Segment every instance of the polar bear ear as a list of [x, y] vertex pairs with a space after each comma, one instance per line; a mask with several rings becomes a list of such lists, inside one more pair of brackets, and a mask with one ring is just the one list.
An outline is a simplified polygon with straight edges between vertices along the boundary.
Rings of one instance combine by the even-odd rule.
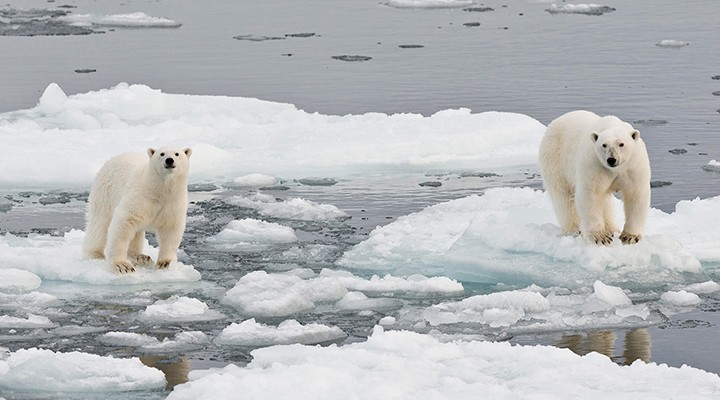
[[151, 158], [152, 158], [152, 157], [156, 151], [156, 150], [152, 148], [148, 148], [147, 151], [148, 156]]
[[591, 133], [591, 137], [594, 143], [595, 142], [599, 139], [599, 137], [598, 133], [594, 132]]
[[640, 137], [640, 132], [637, 130], [633, 130], [633, 132], [631, 132], [631, 136], [633, 140], [638, 140]]
[[192, 153], [192, 149], [188, 147], [183, 150], [186, 155], [189, 158], [190, 157]]

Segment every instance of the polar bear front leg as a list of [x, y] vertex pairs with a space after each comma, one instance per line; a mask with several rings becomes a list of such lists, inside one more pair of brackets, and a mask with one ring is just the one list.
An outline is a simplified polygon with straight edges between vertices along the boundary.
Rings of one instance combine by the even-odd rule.
[[157, 268], [162, 269], [168, 268], [172, 262], [177, 259], [177, 252], [181, 242], [184, 231], [184, 224], [175, 226], [165, 231], [160, 230], [156, 233], [159, 245], [159, 255], [156, 264]]
[[128, 258], [128, 253], [131, 241], [136, 236], [140, 218], [132, 214], [116, 210], [108, 230], [108, 241], [106, 249], [107, 254], [107, 258], [112, 266], [116, 268], [118, 272], [123, 273], [135, 272], [132, 262]]
[[648, 184], [647, 188], [643, 187], [633, 191], [624, 192], [623, 197], [624, 209], [626, 221], [623, 230], [620, 235], [620, 239], [623, 244], [633, 244], [638, 243], [642, 236], [650, 205], [650, 189]]
[[152, 263], [152, 259], [149, 255], [143, 254], [144, 245], [145, 239], [145, 231], [142, 230], [137, 232], [131, 241], [129, 246], [128, 253], [128, 257], [134, 265], [146, 265]]
[[599, 193], [587, 187], [578, 187], [576, 198], [577, 207], [581, 222], [581, 232], [586, 241], [600, 245], [608, 245], [612, 243], [614, 233], [606, 223], [605, 218], [605, 197], [610, 196], [606, 193]]

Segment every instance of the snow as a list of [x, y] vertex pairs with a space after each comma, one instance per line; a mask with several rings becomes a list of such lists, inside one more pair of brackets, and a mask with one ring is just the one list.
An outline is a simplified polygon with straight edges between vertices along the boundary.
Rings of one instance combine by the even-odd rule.
[[[428, 276], [439, 275], [470, 282], [554, 285], [573, 288], [591, 284], [598, 279], [609, 284], [625, 284], [629, 286], [656, 287], [671, 282], [684, 282], [690, 276], [696, 276], [697, 281], [707, 280], [700, 262], [720, 260], [720, 232], [716, 228], [720, 223], [720, 197], [679, 202], [674, 213], [668, 214], [656, 209], [651, 210], [646, 227], [646, 235], [637, 245], [623, 246], [617, 238], [611, 246], [589, 246], [580, 237], [561, 235], [549, 199], [545, 193], [527, 188], [489, 188], [482, 196], [474, 195], [431, 206], [419, 212], [401, 217], [390, 224], [374, 229], [368, 238], [345, 253], [338, 263], [349, 268], [363, 268], [397, 275], [419, 273]], [[621, 202], [617, 199], [615, 206], [618, 225], [622, 226], [623, 217]]]
[[181, 26], [182, 24], [169, 19], [158, 17], [154, 17], [142, 12], [133, 12], [135, 13], [104, 15], [92, 14], [72, 14], [58, 18], [62, 21], [74, 26], [90, 27], [92, 26], [109, 27], [148, 28], [176, 28]]
[[225, 248], [231, 248], [250, 243], [261, 244], [291, 243], [297, 241], [298, 239], [293, 228], [270, 222], [249, 218], [239, 220], [234, 220], [228, 223], [227, 227], [217, 234], [208, 238], [207, 241], [214, 245]]
[[383, 4], [397, 8], [421, 8], [425, 9], [448, 8], [457, 8], [466, 7], [474, 4], [474, 0], [391, 0]]
[[671, 305], [678, 306], [695, 306], [703, 302], [697, 294], [688, 292], [683, 290], [679, 291], [673, 291], [667, 292], [661, 295], [661, 302]]
[[[143, 283], [190, 282], [200, 281], [200, 273], [191, 266], [178, 262], [163, 270], [157, 269], [153, 266], [136, 268], [136, 273], [119, 275], [102, 260], [84, 260], [82, 256], [83, 231], [73, 230], [61, 236], [31, 234], [26, 237], [20, 237], [8, 233], [0, 236], [0, 271], [19, 270], [34, 274], [43, 280], [66, 281], [98, 285], [129, 285]], [[158, 250], [146, 244], [145, 252], [155, 258]]]
[[121, 392], [139, 390], [162, 390], [165, 385], [165, 377], [159, 370], [144, 366], [137, 358], [119, 359], [78, 352], [61, 353], [43, 349], [32, 348], [19, 350], [0, 360], [0, 387], [12, 390], [21, 390], [42, 391], [51, 393], [64, 392]]
[[[268, 273], [264, 271], [254, 271], [243, 276], [225, 295], [222, 302], [236, 308], [244, 315], [252, 317], [284, 317], [314, 309], [319, 303], [345, 310], [361, 310], [399, 308], [402, 304], [395, 298], [368, 298], [364, 293], [376, 295], [387, 294], [397, 298], [407, 294], [413, 297], [422, 296], [444, 296], [462, 293], [462, 285], [447, 278], [429, 278], [417, 275], [405, 278], [387, 276], [383, 278], [375, 276], [365, 279], [348, 272], [324, 269], [317, 275], [305, 269], [299, 273], [292, 271], [288, 273]], [[307, 272], [313, 274], [307, 277]]]
[[227, 200], [228, 203], [239, 206], [257, 210], [262, 215], [268, 217], [287, 219], [306, 221], [332, 221], [346, 218], [347, 214], [335, 206], [330, 204], [320, 204], [312, 201], [299, 198], [290, 198], [280, 201], [269, 195], [255, 192], [247, 196], [234, 196]]
[[34, 273], [19, 269], [11, 268], [0, 269], [0, 292], [19, 292], [30, 291], [39, 288], [42, 282], [41, 278]]
[[[534, 164], [537, 158], [537, 147], [544, 131], [543, 124], [525, 115], [495, 112], [473, 113], [468, 109], [445, 110], [428, 117], [415, 114], [388, 115], [377, 113], [360, 115], [330, 116], [298, 110], [295, 106], [249, 98], [166, 94], [143, 85], [130, 85], [123, 83], [113, 88], [67, 96], [57, 84], [48, 85], [36, 108], [0, 114], [0, 134], [3, 138], [0, 158], [7, 167], [0, 170], [0, 187], [88, 188], [100, 165], [113, 156], [127, 151], [142, 152], [148, 147], [160, 145], [192, 146], [190, 184], [211, 181], [227, 182], [237, 177], [255, 173], [292, 178], [323, 175], [330, 169], [336, 178], [401, 166], [404, 170], [425, 171], [429, 168], [490, 168]], [[34, 160], [52, 158], [57, 149], [62, 149], [64, 156], [63, 168], [49, 169]], [[42, 147], [27, 148], [27, 142], [44, 143]], [[113, 137], [113, 146], [107, 146], [107, 137]]]
[[604, 356], [595, 353], [579, 356], [566, 349], [541, 346], [529, 347], [482, 341], [443, 343], [429, 336], [403, 331], [385, 331], [378, 326], [367, 342], [325, 347], [295, 345], [269, 347], [252, 351], [253, 358], [246, 368], [230, 365], [218, 371], [194, 371], [190, 373], [190, 382], [179, 386], [168, 396], [169, 400], [234, 399], [240, 392], [247, 398], [280, 399], [295, 398], [330, 399], [347, 398], [348, 392], [356, 399], [476, 399], [480, 393], [487, 398], [509, 398], [658, 399], [690, 398], [707, 399], [720, 397], [720, 377], [691, 367], [676, 368], [638, 361], [629, 366], [620, 366]]
[[196, 321], [208, 321], [220, 319], [225, 317], [222, 313], [210, 309], [207, 304], [197, 299], [181, 296], [174, 295], [169, 298], [164, 300], [160, 300], [151, 305], [148, 305], [145, 310], [139, 313], [139, 318], [143, 320], [154, 322], [159, 322], [174, 323]]
[[689, 42], [677, 40], [661, 40], [660, 42], [656, 43], [656, 46], [660, 47], [669, 48], [679, 48], [687, 46], [691, 45], [690, 44]]
[[173, 338], [166, 338], [161, 341], [155, 337], [145, 334], [141, 334], [130, 332], [107, 332], [99, 338], [101, 342], [112, 346], [133, 347], [137, 347], [144, 353], [161, 353], [166, 354], [170, 352], [179, 352], [191, 350], [210, 341], [207, 335], [200, 331], [185, 331], [177, 333]]
[[347, 336], [340, 328], [314, 323], [303, 325], [295, 320], [285, 320], [275, 327], [256, 322], [255, 319], [249, 319], [239, 323], [233, 323], [224, 329], [215, 340], [215, 344], [224, 345], [255, 347], [262, 347], [281, 344], [291, 344], [295, 343], [306, 344], [314, 344], [332, 341], [345, 338]]

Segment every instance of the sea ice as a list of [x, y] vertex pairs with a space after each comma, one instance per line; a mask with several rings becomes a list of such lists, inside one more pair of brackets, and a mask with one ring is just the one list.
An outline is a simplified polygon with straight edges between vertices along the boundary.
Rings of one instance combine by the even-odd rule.
[[[720, 261], [720, 232], [716, 227], [720, 225], [720, 197], [678, 203], [676, 212], [668, 214], [656, 209], [651, 210], [644, 238], [636, 246], [621, 245], [617, 239], [611, 246], [588, 245], [580, 237], [563, 235], [560, 231], [546, 193], [526, 188], [492, 188], [480, 196], [474, 195], [431, 206], [417, 213], [404, 216], [385, 226], [374, 229], [368, 238], [345, 253], [338, 263], [346, 267], [390, 272], [394, 275], [420, 273], [430, 276], [445, 276], [463, 281], [526, 285], [534, 283], [572, 288], [590, 285], [597, 280], [626, 287], [641, 286], [661, 287], [669, 283], [707, 280], [699, 261]], [[620, 200], [615, 201], [617, 225], [622, 226], [623, 216]]]
[[176, 28], [181, 26], [182, 24], [169, 19], [158, 17], [154, 17], [142, 12], [137, 12], [133, 13], [107, 15], [87, 14], [72, 14], [60, 17], [58, 19], [73, 26], [88, 27], [94, 26], [111, 27], [146, 28]]
[[[0, 156], [5, 167], [0, 172], [0, 184], [4, 187], [37, 187], [48, 188], [89, 187], [96, 172], [108, 158], [124, 152], [144, 152], [147, 147], [176, 144], [193, 148], [190, 176], [190, 184], [212, 181], [226, 182], [252, 172], [292, 179], [326, 174], [330, 168], [336, 178], [392, 167], [408, 171], [425, 171], [438, 168], [497, 168], [533, 165], [537, 158], [537, 149], [545, 127], [533, 118], [518, 114], [493, 112], [473, 113], [468, 109], [444, 110], [427, 117], [416, 114], [375, 114], [331, 116], [297, 110], [296, 106], [249, 98], [166, 94], [143, 85], [130, 85], [123, 83], [112, 88], [81, 94], [66, 96], [57, 84], [48, 85], [36, 108], [0, 114], [0, 134], [3, 138]], [[62, 151], [65, 157], [62, 169], [49, 169], [34, 160], [53, 158], [56, 151]], [[27, 142], [44, 143], [28, 153]], [[108, 136], [113, 138], [113, 146], [106, 146]], [[239, 142], [237, 132], [244, 132]]]
[[[0, 270], [7, 268], [25, 270], [38, 276], [44, 281], [67, 281], [97, 285], [130, 285], [143, 283], [190, 282], [200, 281], [200, 273], [191, 266], [178, 262], [163, 270], [159, 270], [153, 266], [136, 268], [135, 273], [119, 275], [109, 268], [106, 262], [101, 260], [82, 260], [82, 244], [84, 237], [84, 231], [73, 230], [61, 236], [31, 234], [26, 237], [21, 237], [10, 234], [0, 235]], [[145, 253], [157, 257], [157, 249], [146, 244]]]
[[590, 400], [651, 398], [660, 400], [691, 396], [695, 399], [712, 399], [720, 396], [720, 377], [691, 367], [676, 368], [638, 361], [629, 366], [621, 366], [594, 352], [581, 357], [567, 349], [544, 346], [518, 346], [506, 342], [462, 341], [442, 343], [431, 336], [403, 331], [385, 331], [377, 326], [371, 337], [364, 342], [328, 347], [293, 345], [262, 348], [252, 351], [252, 361], [245, 368], [232, 365], [216, 371], [192, 371], [189, 382], [176, 387], [167, 400], [235, 399], [239, 393], [248, 398], [279, 399], [313, 399], [317, 400], [347, 398], [349, 392], [357, 399], [475, 399], [481, 394], [486, 398], [580, 398]]
[[154, 322], [175, 323], [197, 321], [210, 321], [225, 318], [223, 314], [217, 311], [211, 309], [203, 302], [197, 299], [183, 296], [174, 295], [169, 298], [164, 300], [158, 300], [153, 304], [147, 306], [145, 310], [139, 313], [139, 319]]
[[77, 352], [62, 353], [44, 349], [30, 348], [32, 349], [21, 349], [0, 360], [0, 388], [16, 390], [42, 391], [55, 393], [60, 392], [119, 392], [139, 390], [161, 390], [166, 383], [164, 374], [156, 369], [145, 366], [136, 358], [122, 359]]
[[661, 40], [660, 42], [656, 43], [656, 46], [660, 47], [669, 48], [679, 48], [684, 47], [690, 45], [690, 43], [684, 41], [676, 40]]
[[263, 174], [255, 173], [241, 176], [234, 178], [232, 182], [234, 186], [243, 187], [255, 187], [272, 186], [278, 183], [278, 179], [275, 177]]
[[161, 341], [155, 337], [144, 334], [140, 334], [131, 332], [107, 332], [98, 339], [106, 345], [128, 347], [136, 347], [145, 353], [158, 353], [179, 352], [191, 350], [206, 344], [210, 341], [206, 334], [200, 331], [185, 331], [177, 333], [173, 338], [166, 338]]
[[255, 319], [249, 319], [239, 323], [233, 323], [224, 329], [215, 340], [215, 344], [224, 345], [255, 347], [261, 347], [282, 344], [291, 344], [295, 343], [306, 344], [314, 344], [333, 341], [344, 338], [347, 336], [340, 328], [314, 323], [303, 325], [294, 320], [285, 320], [276, 327], [256, 322]]
[[298, 241], [298, 239], [293, 228], [270, 222], [263, 221], [250, 218], [239, 220], [234, 220], [229, 223], [226, 228], [217, 234], [208, 238], [207, 241], [214, 245], [225, 248], [231, 248], [250, 243], [255, 244], [265, 244], [290, 243]]
[[595, 4], [566, 4], [560, 7], [553, 3], [546, 11], [552, 14], [557, 14], [561, 13], [572, 14], [598, 15], [602, 15], [616, 10], [614, 8], [607, 6]]
[[273, 196], [260, 193], [253, 193], [246, 196], [234, 196], [225, 201], [231, 204], [257, 210], [261, 215], [269, 217], [305, 221], [332, 221], [347, 218], [347, 214], [335, 206], [330, 204], [321, 204], [311, 201], [299, 198], [291, 198], [280, 201]]
[[391, 0], [385, 3], [386, 5], [397, 8], [423, 8], [427, 9], [442, 8], [459, 8], [469, 6], [475, 3], [473, 0]]
[[12, 293], [15, 292], [24, 292], [33, 290], [39, 288], [42, 282], [39, 276], [31, 272], [19, 269], [11, 268], [7, 268], [5, 269], [0, 269], [0, 292]]
[[664, 303], [675, 306], [695, 306], [702, 303], [702, 299], [698, 295], [694, 293], [690, 293], [683, 290], [678, 291], [673, 291], [667, 292], [662, 294], [660, 300]]
[[28, 313], [27, 318], [15, 317], [4, 315], [0, 315], [0, 328], [16, 328], [20, 329], [43, 328], [57, 327], [57, 324], [51, 321], [48, 317], [39, 315], [29, 314]]

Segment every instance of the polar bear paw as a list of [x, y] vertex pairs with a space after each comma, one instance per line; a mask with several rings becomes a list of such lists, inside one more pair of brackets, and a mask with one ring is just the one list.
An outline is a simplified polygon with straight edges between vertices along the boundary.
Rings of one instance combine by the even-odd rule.
[[124, 274], [122, 273], [127, 273], [134, 272], [135, 270], [132, 264], [129, 260], [125, 260], [121, 259], [122, 260], [117, 260], [113, 262], [114, 267], [116, 268], [119, 273]]
[[641, 238], [641, 234], [631, 234], [626, 232], [622, 232], [619, 237], [622, 243], [625, 244], [634, 244], [638, 243]]
[[606, 246], [611, 244], [613, 240], [613, 233], [610, 231], [594, 231], [589, 233], [588, 238], [590, 241], [598, 245], [604, 245]]
[[158, 259], [156, 265], [158, 269], [167, 269], [170, 265], [172, 261], [171, 259]]
[[133, 257], [132, 256], [132, 261], [134, 265], [138, 266], [139, 265], [147, 265], [152, 263], [153, 261], [151, 257], [147, 255], [143, 254], [140, 254]]

